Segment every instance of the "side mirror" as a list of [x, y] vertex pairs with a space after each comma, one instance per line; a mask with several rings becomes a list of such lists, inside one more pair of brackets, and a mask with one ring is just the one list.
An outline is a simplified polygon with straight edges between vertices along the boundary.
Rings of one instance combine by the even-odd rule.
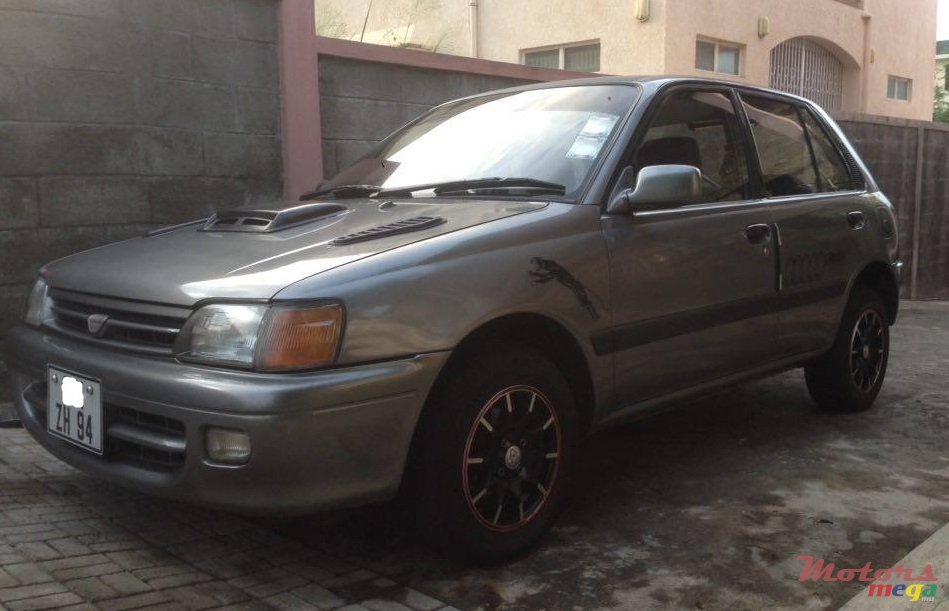
[[671, 208], [700, 202], [702, 195], [702, 173], [697, 167], [685, 165], [657, 165], [645, 167], [639, 172], [635, 187], [621, 191], [612, 198], [607, 207], [607, 212], [612, 214], [633, 213], [637, 211], [661, 208]]

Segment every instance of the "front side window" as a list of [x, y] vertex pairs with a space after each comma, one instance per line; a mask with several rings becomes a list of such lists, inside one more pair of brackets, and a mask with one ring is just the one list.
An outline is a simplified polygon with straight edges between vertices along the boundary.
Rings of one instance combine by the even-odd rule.
[[624, 85], [589, 85], [585, 86], [558, 87], [488, 95], [452, 102], [435, 109], [418, 121], [394, 134], [366, 156], [332, 178], [322, 188], [346, 185], [372, 185], [389, 190], [436, 183], [487, 178], [529, 178], [563, 185], [565, 200], [574, 198], [624, 116], [639, 98], [639, 87]]
[[635, 153], [633, 166], [636, 173], [646, 166], [675, 164], [695, 166], [703, 172], [703, 202], [739, 200], [746, 198], [748, 185], [748, 166], [741, 140], [739, 122], [730, 97], [723, 93], [711, 91], [684, 91], [671, 95], [663, 100], [658, 114], [652, 121], [643, 141]]
[[777, 197], [814, 193], [818, 191], [818, 181], [808, 141], [796, 106], [792, 103], [743, 94], [742, 98], [760, 160], [765, 195]]

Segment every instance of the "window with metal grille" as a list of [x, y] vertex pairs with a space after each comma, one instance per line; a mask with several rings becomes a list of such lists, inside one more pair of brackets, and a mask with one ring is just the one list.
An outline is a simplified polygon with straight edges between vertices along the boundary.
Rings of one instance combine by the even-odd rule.
[[552, 48], [522, 52], [524, 64], [533, 67], [561, 69], [584, 72], [596, 72], [600, 70], [600, 42], [595, 43], [568, 45]]
[[781, 43], [770, 52], [770, 86], [775, 89], [799, 95], [815, 102], [826, 109], [838, 110], [842, 107], [844, 65], [833, 53], [813, 40], [801, 38], [795, 38]]

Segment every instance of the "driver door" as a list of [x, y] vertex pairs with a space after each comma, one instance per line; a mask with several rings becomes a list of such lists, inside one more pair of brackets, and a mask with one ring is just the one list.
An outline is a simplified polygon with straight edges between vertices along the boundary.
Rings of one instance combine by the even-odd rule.
[[777, 288], [773, 222], [767, 202], [751, 198], [753, 191], [749, 148], [740, 113], [729, 88], [676, 88], [654, 103], [659, 108], [647, 117], [648, 129], [627, 158], [636, 175], [643, 166], [681, 164], [698, 167], [703, 173], [703, 203], [602, 216], [602, 226], [609, 248], [614, 325], [602, 346], [613, 352], [618, 406], [624, 407], [763, 365], [780, 354], [775, 296]]

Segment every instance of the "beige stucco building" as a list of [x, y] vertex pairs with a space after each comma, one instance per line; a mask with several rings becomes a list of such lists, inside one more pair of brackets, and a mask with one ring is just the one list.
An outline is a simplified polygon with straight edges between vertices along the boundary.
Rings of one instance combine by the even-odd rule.
[[709, 75], [801, 93], [833, 110], [929, 120], [932, 116], [934, 59], [937, 0], [641, 0], [317, 0], [318, 31], [343, 30], [342, 37], [376, 43], [412, 46], [500, 61], [614, 74], [654, 74]]

